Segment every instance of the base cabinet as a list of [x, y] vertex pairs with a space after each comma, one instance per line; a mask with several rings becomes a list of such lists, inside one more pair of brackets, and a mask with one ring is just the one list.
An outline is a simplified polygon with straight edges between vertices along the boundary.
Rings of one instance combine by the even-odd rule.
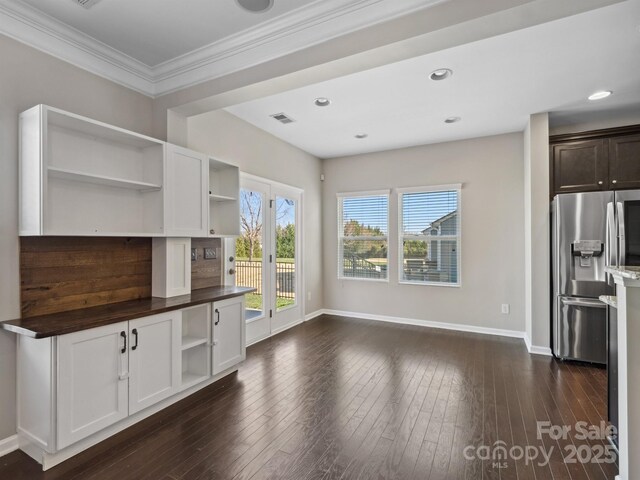
[[129, 322], [129, 340], [130, 344], [129, 357], [129, 414], [133, 414], [177, 393], [180, 389], [181, 325], [181, 311], [175, 311]]
[[18, 337], [18, 435], [21, 449], [48, 468], [135, 423], [221, 377], [245, 358], [244, 297], [235, 297], [210, 304], [205, 304], [54, 337], [39, 339], [22, 336]]
[[213, 376], [243, 361], [246, 357], [246, 344], [245, 339], [246, 331], [244, 317], [244, 297], [239, 297], [213, 303], [213, 352], [212, 357], [213, 361], [212, 366]]
[[57, 448], [62, 449], [127, 417], [128, 413], [128, 359], [126, 343], [127, 322], [115, 324], [61, 336], [58, 340], [58, 350], [57, 415], [58, 425]]

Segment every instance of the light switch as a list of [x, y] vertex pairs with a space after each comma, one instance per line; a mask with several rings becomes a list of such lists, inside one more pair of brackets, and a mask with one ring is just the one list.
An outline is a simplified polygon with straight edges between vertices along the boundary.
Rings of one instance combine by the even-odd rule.
[[207, 259], [215, 259], [217, 258], [215, 248], [204, 248], [204, 258]]
[[195, 248], [191, 248], [191, 261], [196, 261], [197, 259], [197, 249]]

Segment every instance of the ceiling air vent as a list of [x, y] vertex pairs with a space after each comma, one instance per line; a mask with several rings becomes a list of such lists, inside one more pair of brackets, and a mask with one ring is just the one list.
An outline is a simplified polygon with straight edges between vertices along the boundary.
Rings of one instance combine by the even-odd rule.
[[273, 114], [270, 116], [283, 124], [287, 124], [295, 122], [295, 120], [294, 120], [283, 113], [276, 113], [278, 114]]
[[90, 8], [100, 1], [101, 0], [73, 0], [74, 2], [83, 7], [86, 9]]

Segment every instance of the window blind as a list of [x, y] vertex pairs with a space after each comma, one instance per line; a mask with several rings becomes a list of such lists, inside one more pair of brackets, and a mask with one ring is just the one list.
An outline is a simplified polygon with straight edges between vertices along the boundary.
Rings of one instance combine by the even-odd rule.
[[388, 276], [388, 205], [389, 197], [388, 193], [378, 193], [374, 194], [342, 194], [338, 196], [338, 277], [377, 280], [385, 280]]
[[460, 189], [455, 189], [402, 192], [399, 198], [401, 209], [399, 230], [400, 236], [399, 241], [400, 281], [412, 283], [454, 285], [460, 285], [460, 220], [459, 207]]

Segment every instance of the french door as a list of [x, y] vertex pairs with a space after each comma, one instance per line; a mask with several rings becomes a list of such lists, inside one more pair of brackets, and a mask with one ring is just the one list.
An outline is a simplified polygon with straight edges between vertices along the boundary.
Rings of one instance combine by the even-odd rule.
[[303, 304], [301, 262], [301, 207], [302, 195], [299, 189], [243, 174], [241, 178], [240, 209], [241, 235], [235, 242], [235, 285], [256, 288], [256, 292], [246, 296], [247, 344], [254, 343], [299, 323], [303, 317]]

